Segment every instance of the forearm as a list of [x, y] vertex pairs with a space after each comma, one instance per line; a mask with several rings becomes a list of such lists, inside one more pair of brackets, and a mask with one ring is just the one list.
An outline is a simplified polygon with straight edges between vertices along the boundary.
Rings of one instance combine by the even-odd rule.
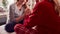
[[15, 21], [18, 22], [23, 19], [25, 18], [25, 14], [23, 14], [23, 15], [17, 18], [15, 18]]

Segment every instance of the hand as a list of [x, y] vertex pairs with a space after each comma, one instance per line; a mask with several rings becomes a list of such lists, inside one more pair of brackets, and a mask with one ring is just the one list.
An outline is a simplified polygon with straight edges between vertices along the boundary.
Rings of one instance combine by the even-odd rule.
[[32, 11], [28, 8], [26, 8], [25, 11], [25, 15], [29, 15], [31, 12]]
[[17, 18], [14, 20], [18, 23], [19, 22], [19, 18]]
[[23, 0], [25, 1], [21, 4], [23, 5], [27, 3], [26, 0]]

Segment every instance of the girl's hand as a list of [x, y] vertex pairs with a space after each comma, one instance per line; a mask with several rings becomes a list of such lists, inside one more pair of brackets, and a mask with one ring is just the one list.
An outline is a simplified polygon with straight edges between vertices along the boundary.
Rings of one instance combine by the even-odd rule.
[[25, 15], [27, 15], [31, 14], [31, 10], [28, 8], [26, 8], [25, 11]]

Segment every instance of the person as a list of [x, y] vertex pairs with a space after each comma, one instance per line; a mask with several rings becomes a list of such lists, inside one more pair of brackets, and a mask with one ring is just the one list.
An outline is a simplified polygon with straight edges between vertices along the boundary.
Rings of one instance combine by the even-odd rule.
[[[29, 23], [27, 20], [26, 23], [28, 24], [24, 25], [24, 26], [29, 29], [32, 28], [32, 27], [37, 25], [36, 29], [38, 32], [38, 34], [60, 34], [60, 17], [56, 11], [55, 6], [57, 5], [55, 1], [57, 0], [45, 0], [37, 4], [36, 5], [33, 10], [33, 11], [32, 15], [34, 16], [29, 17], [30, 19]], [[21, 26], [18, 24], [16, 25], [15, 25], [14, 29], [16, 33], [16, 34], [20, 34], [20, 30]]]
[[[10, 8], [10, 21], [17, 20], [15, 21], [19, 21], [23, 20], [23, 19], [25, 15], [25, 9], [27, 9], [29, 7], [26, 5], [27, 1], [28, 0], [17, 0], [17, 2], [11, 5]], [[23, 3], [22, 4], [22, 2], [23, 2]]]
[[[14, 32], [14, 26], [17, 24], [23, 24], [23, 23], [25, 16], [26, 16], [31, 13], [30, 12], [29, 10], [30, 10], [27, 4], [25, 4], [29, 1], [27, 0], [17, 0], [17, 2], [11, 5], [10, 6], [10, 10], [9, 14], [10, 12], [9, 16], [10, 14], [10, 19], [8, 24], [5, 26], [5, 30], [8, 32]], [[28, 11], [29, 11], [29, 12], [28, 13]], [[8, 28], [8, 29], [7, 30], [7, 28]]]

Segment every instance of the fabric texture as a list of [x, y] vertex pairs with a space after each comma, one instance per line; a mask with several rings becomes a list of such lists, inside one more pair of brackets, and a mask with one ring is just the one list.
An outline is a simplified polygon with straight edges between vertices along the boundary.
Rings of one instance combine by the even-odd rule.
[[16, 24], [23, 24], [24, 19], [23, 21], [22, 19], [19, 23], [14, 22], [16, 21], [11, 21], [11, 22], [5, 25], [5, 30], [10, 33], [14, 32], [14, 28]]
[[[27, 20], [26, 23], [28, 23], [24, 26], [27, 26], [25, 27], [29, 29], [32, 28], [32, 27], [37, 25], [36, 30], [37, 28], [38, 34], [60, 34], [60, 18], [55, 11], [54, 6], [53, 8], [53, 3], [51, 3], [47, 1], [42, 1], [44, 2], [41, 2], [37, 4], [36, 5], [33, 10], [33, 14], [32, 15], [34, 16], [30, 17], [29, 16], [30, 20], [29, 23]], [[17, 34], [20, 34], [18, 30], [20, 30], [17, 26], [16, 24], [15, 28], [14, 28]], [[19, 25], [18, 25], [19, 27], [21, 26]], [[25, 20], [26, 20], [26, 19], [25, 18]]]
[[[15, 18], [17, 18], [22, 15], [24, 14], [25, 7], [24, 6], [21, 8], [21, 12], [20, 13], [16, 5], [15, 4], [15, 3], [9, 6], [11, 7], [8, 9], [10, 9], [9, 16], [10, 19], [9, 22], [15, 20]], [[23, 19], [22, 18], [22, 20], [23, 20]]]
[[[27, 29], [24, 25], [20, 24], [18, 24], [14, 27], [15, 29], [16, 34], [37, 34], [38, 33], [37, 30], [31, 29]], [[16, 30], [17, 30], [17, 31], [16, 32]]]

